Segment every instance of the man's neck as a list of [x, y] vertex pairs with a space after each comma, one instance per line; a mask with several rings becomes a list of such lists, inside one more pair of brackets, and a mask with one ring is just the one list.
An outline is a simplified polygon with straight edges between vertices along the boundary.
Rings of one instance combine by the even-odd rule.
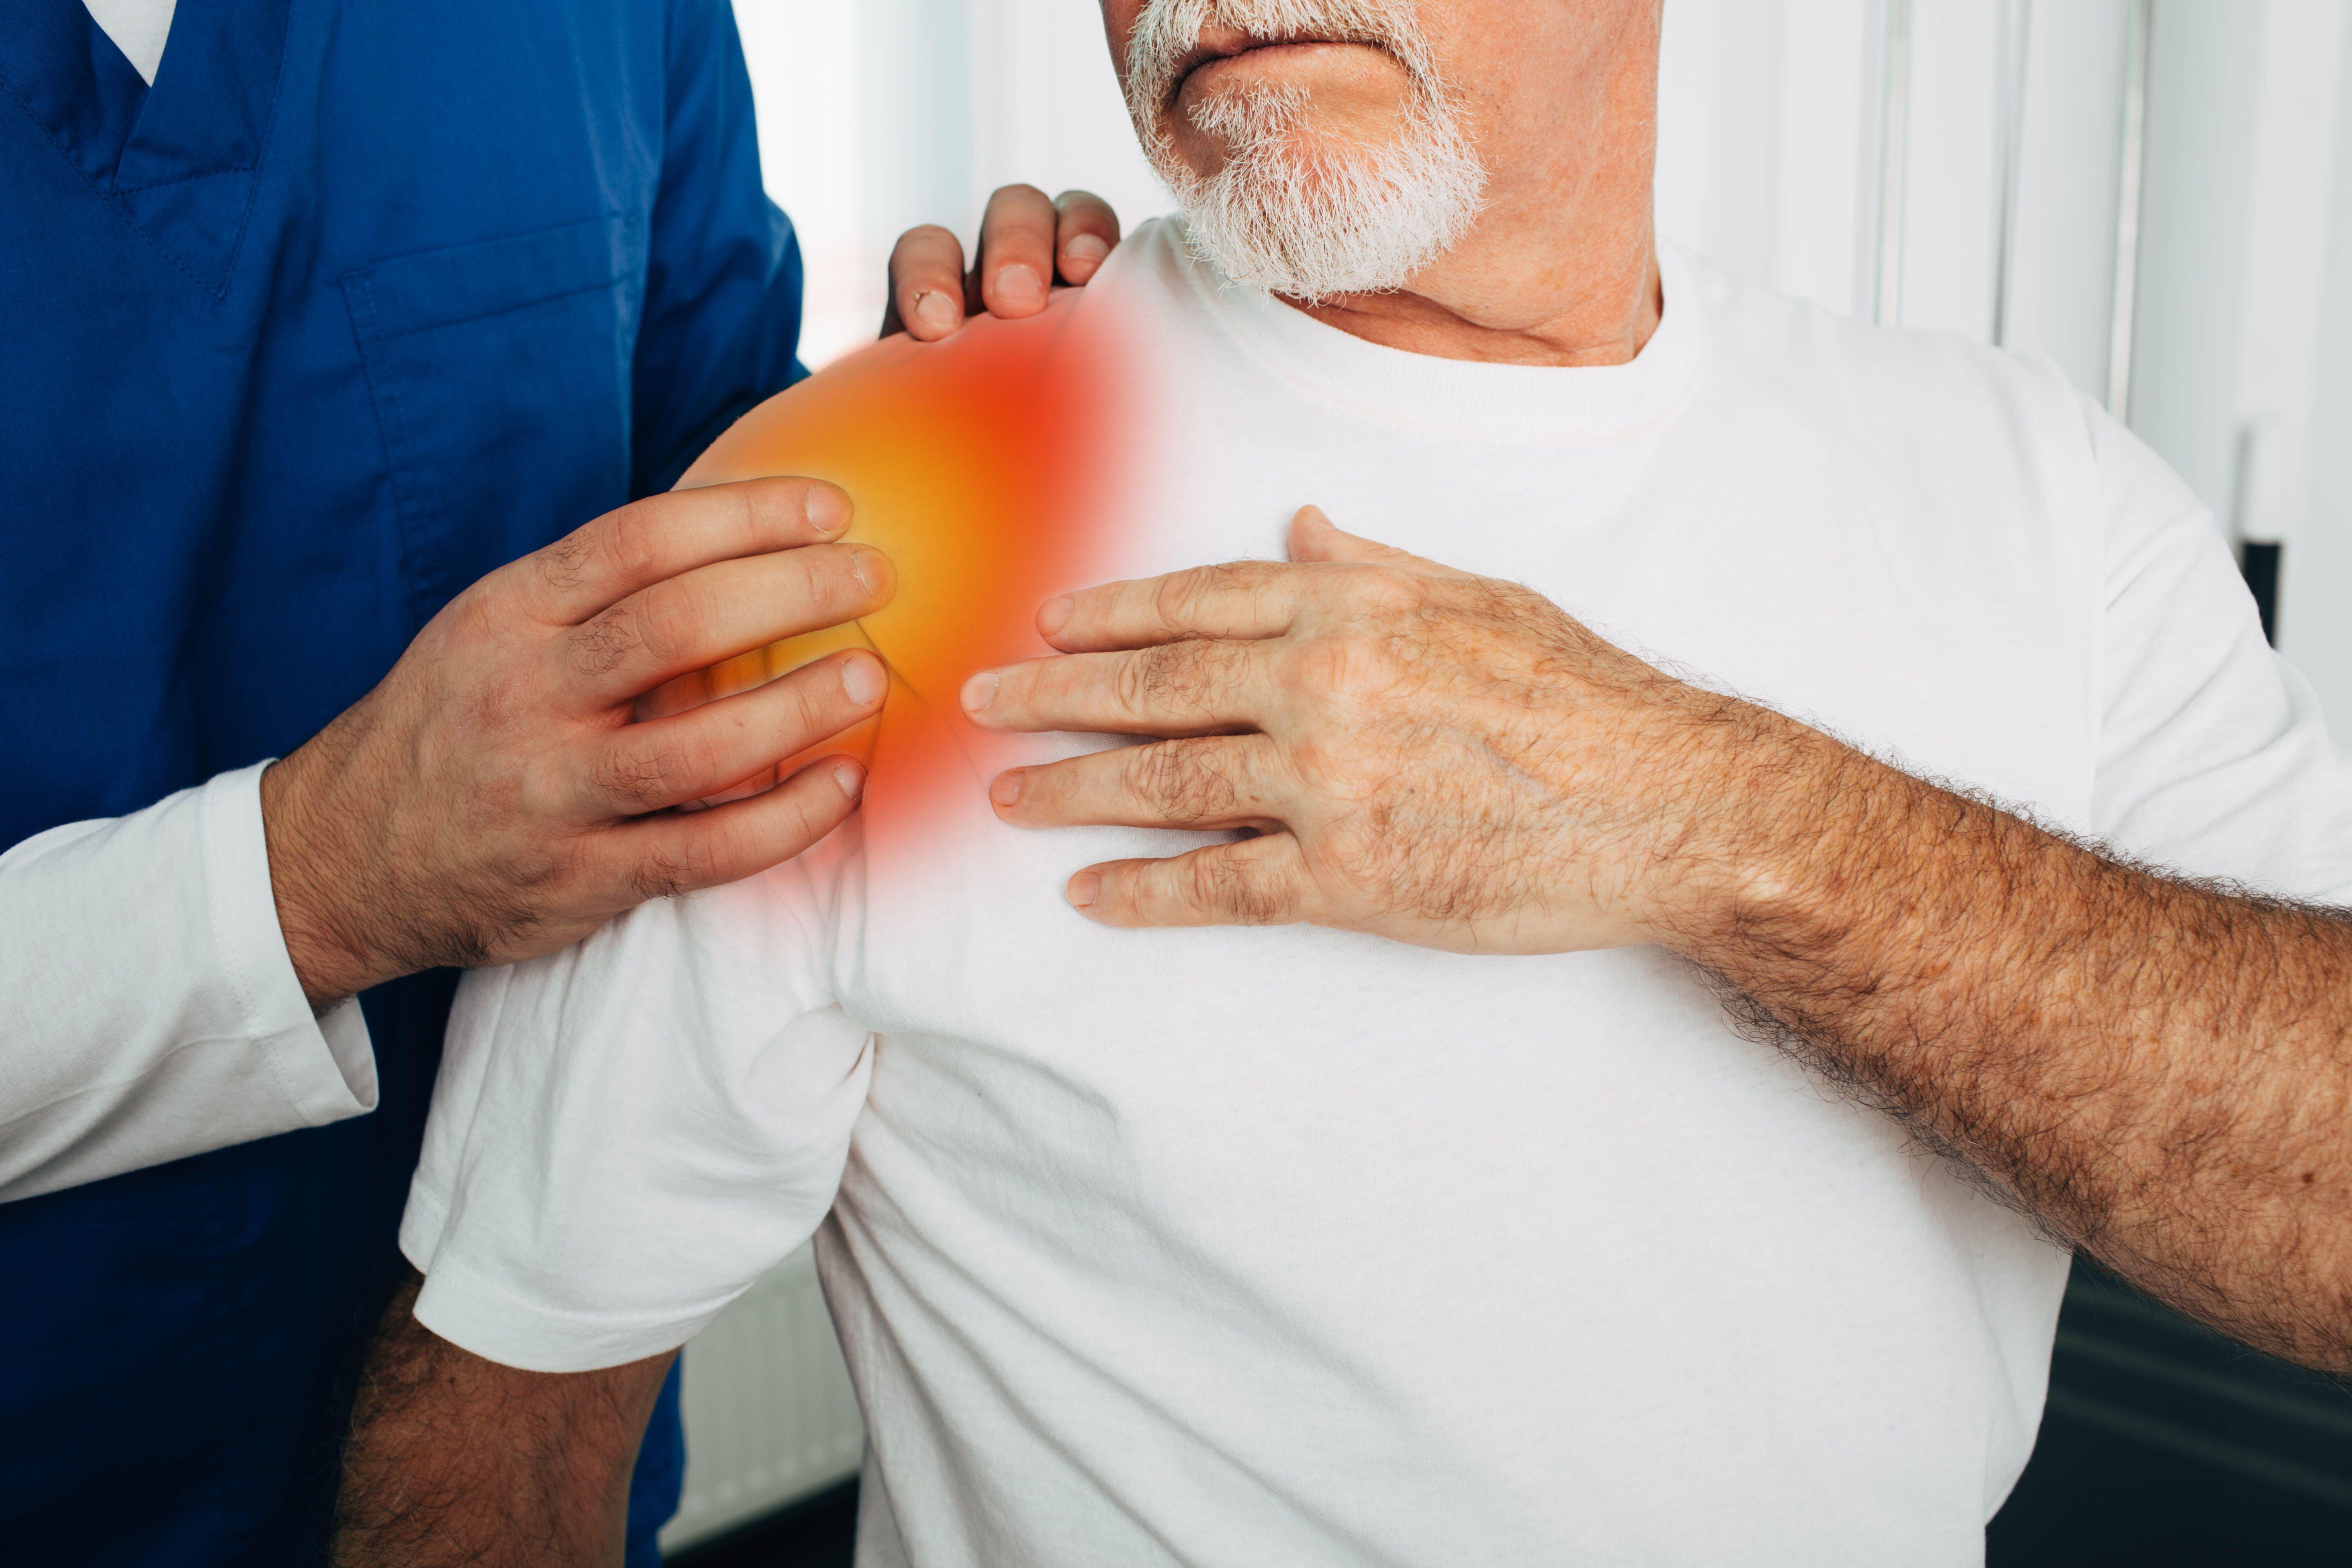
[[1436, 357], [1552, 366], [1600, 366], [1630, 363], [1661, 323], [1663, 302], [1653, 216], [1656, 126], [1657, 13], [1653, 7], [1626, 15], [1635, 33], [1590, 55], [1587, 71], [1569, 70], [1567, 89], [1549, 68], [1491, 79], [1492, 93], [1509, 106], [1486, 113], [1476, 141], [1489, 176], [1485, 205], [1462, 240], [1397, 292], [1336, 297], [1303, 309], [1327, 323], [1381, 345]]
[[1499, 257], [1483, 261], [1475, 251], [1456, 251], [1403, 291], [1339, 296], [1316, 304], [1285, 301], [1328, 324], [1382, 346], [1441, 358], [1565, 367], [1623, 364], [1632, 361], [1658, 328], [1664, 306], [1655, 247], [1645, 228], [1639, 246], [1619, 256], [1543, 262], [1536, 258]]

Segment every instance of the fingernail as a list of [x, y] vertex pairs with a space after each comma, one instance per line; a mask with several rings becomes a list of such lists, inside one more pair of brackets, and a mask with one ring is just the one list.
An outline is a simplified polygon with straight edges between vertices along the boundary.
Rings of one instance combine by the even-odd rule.
[[961, 701], [967, 713], [976, 717], [985, 710], [998, 687], [999, 678], [994, 671], [982, 671], [969, 679], [962, 689]]
[[916, 321], [929, 332], [944, 335], [953, 332], [961, 325], [961, 310], [948, 296], [934, 290], [926, 290], [917, 296], [911, 313]]
[[845, 797], [853, 801], [858, 799], [865, 776], [864, 770], [855, 762], [845, 758], [835, 760], [831, 766], [831, 772], [835, 783]]
[[1046, 298], [1044, 281], [1034, 268], [1025, 264], [1015, 263], [1004, 267], [997, 276], [996, 294], [1001, 303], [1015, 310], [1026, 310], [1043, 306]]
[[804, 512], [807, 521], [815, 532], [829, 539], [846, 529], [851, 519], [852, 508], [849, 499], [845, 492], [831, 485], [818, 484], [810, 487], [804, 500]]
[[879, 660], [857, 655], [845, 661], [841, 672], [842, 687], [850, 700], [862, 707], [878, 700], [887, 689], [887, 679]]
[[1085, 910], [1093, 907], [1098, 898], [1100, 879], [1098, 874], [1090, 871], [1078, 873], [1067, 885], [1066, 895], [1068, 902], [1075, 908]]
[[1008, 808], [1016, 805], [1022, 794], [1024, 779], [1023, 773], [1017, 771], [1009, 771], [999, 775], [992, 784], [990, 793], [992, 800], [996, 806]]
[[1049, 638], [1058, 634], [1067, 624], [1074, 611], [1074, 600], [1068, 596], [1061, 596], [1048, 601], [1040, 606], [1037, 616], [1037, 624], [1042, 635]]
[[862, 549], [854, 552], [852, 563], [853, 571], [860, 584], [870, 596], [880, 596], [891, 582], [891, 567], [887, 558], [878, 552]]
[[1087, 264], [1100, 264], [1110, 253], [1111, 247], [1099, 237], [1092, 235], [1080, 235], [1074, 237], [1063, 247], [1063, 255], [1066, 260]]

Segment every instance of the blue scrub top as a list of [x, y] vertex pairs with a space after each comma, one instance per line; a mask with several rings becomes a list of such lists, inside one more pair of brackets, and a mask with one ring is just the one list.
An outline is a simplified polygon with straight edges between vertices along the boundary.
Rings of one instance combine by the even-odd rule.
[[[0, 11], [0, 846], [68, 821], [127, 813], [222, 771], [290, 751], [379, 679], [429, 616], [467, 582], [631, 498], [663, 489], [732, 417], [793, 378], [802, 276], [790, 226], [762, 195], [747, 78], [727, 0], [182, 0], [151, 91], [73, 0], [4, 0]], [[435, 973], [366, 997], [383, 1094], [376, 1114], [0, 1207], [0, 1557], [28, 1563], [287, 1564], [318, 1561], [356, 1361], [400, 1267], [393, 1237], [415, 1157], [454, 978]], [[673, 1387], [640, 1463], [635, 1552], [675, 1503], [681, 1463]]]

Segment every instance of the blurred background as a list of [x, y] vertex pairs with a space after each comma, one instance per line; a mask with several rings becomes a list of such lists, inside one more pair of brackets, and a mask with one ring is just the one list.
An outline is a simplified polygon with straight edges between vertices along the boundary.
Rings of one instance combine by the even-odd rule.
[[[1662, 234], [1764, 284], [1869, 320], [1951, 331], [2049, 357], [2161, 452], [2212, 508], [2284, 651], [2318, 688], [2341, 737], [2352, 724], [2352, 0], [1667, 0], [1656, 206]], [[989, 190], [1011, 180], [1103, 194], [1132, 226], [1168, 205], [1135, 148], [1109, 69], [1093, 0], [735, 0], [757, 95], [768, 185], [798, 226], [810, 276], [804, 358], [817, 365], [873, 337], [889, 245], [910, 224], [943, 221], [971, 238]], [[2352, 1562], [2352, 1393], [2217, 1339], [2078, 1263], [2059, 1331], [2048, 1414], [2033, 1462], [1990, 1532], [1992, 1568], [2336, 1564]], [[687, 1568], [846, 1563], [862, 1433], [808, 1257], [799, 1255], [748, 1296], [687, 1352], [688, 1495], [665, 1542]]]

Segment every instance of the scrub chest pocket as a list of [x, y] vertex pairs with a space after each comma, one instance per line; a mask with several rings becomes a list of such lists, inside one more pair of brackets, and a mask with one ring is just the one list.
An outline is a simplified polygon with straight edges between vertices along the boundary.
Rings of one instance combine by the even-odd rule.
[[386, 260], [341, 279], [383, 443], [412, 632], [478, 576], [630, 500], [632, 368], [644, 276], [645, 235], [641, 219], [610, 216]]

